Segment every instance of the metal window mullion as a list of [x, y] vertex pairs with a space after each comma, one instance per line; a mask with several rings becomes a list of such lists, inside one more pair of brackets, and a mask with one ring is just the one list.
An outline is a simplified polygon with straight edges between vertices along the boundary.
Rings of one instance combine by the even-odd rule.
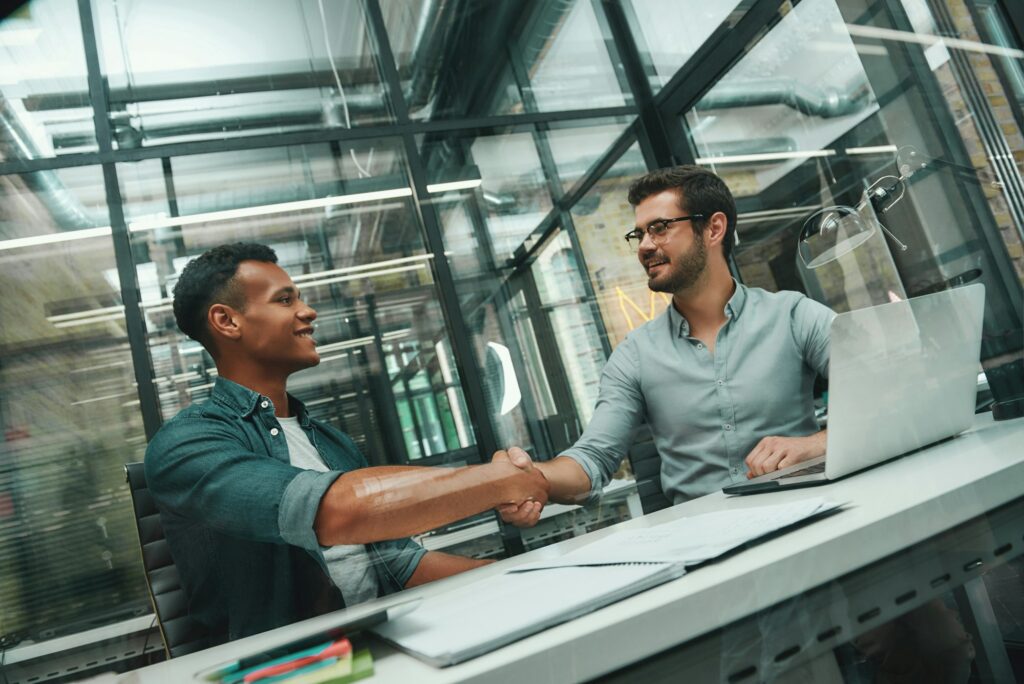
[[[152, 439], [162, 422], [154, 379], [136, 267], [132, 256], [131, 241], [124, 215], [123, 206], [115, 162], [111, 160], [102, 163], [105, 192], [111, 226], [115, 259], [124, 310], [127, 333], [146, 438]], [[97, 141], [101, 154], [109, 154], [112, 149], [112, 132], [109, 121], [107, 99], [107, 83], [101, 71], [95, 28], [95, 9], [90, 0], [77, 0], [88, 75], [89, 94], [92, 106]]]
[[[972, 114], [988, 158], [1000, 186], [1014, 225], [1023, 243], [1024, 241], [1024, 182], [1011, 149], [991, 107], [990, 103], [978, 80], [968, 59], [961, 50], [949, 50], [950, 60], [954, 74]], [[957, 33], [953, 20], [945, 9], [937, 3], [933, 12], [939, 24], [946, 33]], [[994, 57], [990, 56], [989, 60], [998, 77], [998, 66]], [[978, 17], [976, 13], [971, 13], [972, 22], [977, 23]]]
[[1002, 9], [1007, 19], [1010, 30], [1014, 33], [1018, 43], [1018, 47], [1024, 46], [1024, 4], [1017, 0], [998, 0], [998, 4]]
[[645, 152], [645, 161], [649, 167], [661, 168], [673, 165], [676, 160], [674, 156], [681, 144], [685, 147], [685, 143], [670, 127], [666, 127], [653, 95], [648, 76], [638, 47], [621, 6], [617, 0], [605, 0], [601, 4], [604, 12], [594, 12], [603, 31], [610, 35], [621, 62], [621, 67], [639, 112], [639, 131], [646, 141], [642, 148]]
[[[497, 440], [487, 412], [482, 388], [483, 380], [470, 339], [470, 334], [463, 317], [452, 273], [444, 249], [442, 230], [435, 211], [423, 209], [422, 202], [428, 196], [426, 172], [423, 167], [414, 134], [407, 132], [402, 135], [406, 168], [413, 192], [412, 200], [419, 223], [423, 227], [428, 250], [432, 255], [437, 288], [464, 392], [469, 400], [467, 404], [475, 427], [479, 454], [482, 462], [486, 462], [490, 454], [497, 449]], [[362, 0], [371, 39], [394, 112], [399, 123], [408, 123], [409, 116], [392, 51], [387, 37], [386, 28], [378, 0]]]
[[175, 157], [290, 146], [328, 143], [334, 141], [349, 142], [393, 137], [408, 133], [413, 135], [526, 125], [542, 122], [559, 122], [608, 117], [635, 116], [638, 110], [633, 106], [615, 107], [487, 116], [468, 119], [451, 119], [424, 121], [410, 121], [352, 128], [337, 127], [277, 134], [264, 134], [205, 141], [195, 141], [143, 147], [70, 154], [61, 156], [32, 159], [16, 159], [0, 162], [0, 175], [14, 174], [100, 164], [108, 162], [134, 162], [164, 157]]
[[[922, 100], [938, 141], [949, 151], [950, 163], [974, 170], [963, 139], [952, 118], [941, 86], [928, 65], [922, 47], [900, 42], [900, 48], [906, 56], [913, 73], [920, 74], [919, 83]], [[1019, 312], [1022, 306], [1020, 282], [1007, 255], [1005, 246], [992, 218], [991, 209], [980, 190], [970, 188], [957, 174], [951, 174], [952, 180], [961, 197], [965, 208], [977, 223], [985, 252], [998, 272], [994, 279], [1001, 287], [1009, 311]], [[896, 30], [914, 31], [900, 0], [885, 0], [887, 13], [886, 20]], [[1021, 320], [1019, 313], [1013, 325], [1019, 326]]]

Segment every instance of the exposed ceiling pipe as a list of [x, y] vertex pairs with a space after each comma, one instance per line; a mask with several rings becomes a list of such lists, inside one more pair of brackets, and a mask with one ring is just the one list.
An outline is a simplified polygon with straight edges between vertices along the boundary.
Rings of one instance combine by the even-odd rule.
[[[21, 174], [19, 176], [26, 185], [44, 205], [51, 214], [58, 227], [63, 230], [74, 230], [101, 226], [107, 223], [107, 219], [91, 215], [60, 179], [56, 172], [51, 169]], [[33, 159], [44, 156], [20, 121], [18, 116], [4, 97], [0, 97], [0, 158], [9, 159]]]
[[696, 108], [701, 111], [779, 104], [792, 108], [806, 115], [828, 118], [843, 116], [862, 110], [868, 105], [871, 92], [869, 84], [863, 80], [854, 81], [846, 90], [811, 86], [789, 79], [734, 81], [720, 82], [697, 103]]

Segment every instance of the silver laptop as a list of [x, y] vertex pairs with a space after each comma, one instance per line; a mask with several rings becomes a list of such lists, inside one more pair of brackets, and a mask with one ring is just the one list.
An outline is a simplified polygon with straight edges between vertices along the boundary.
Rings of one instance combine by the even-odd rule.
[[985, 290], [980, 283], [837, 315], [831, 324], [827, 447], [824, 456], [724, 488], [726, 494], [744, 494], [823, 484], [960, 433], [971, 426], [975, 407]]

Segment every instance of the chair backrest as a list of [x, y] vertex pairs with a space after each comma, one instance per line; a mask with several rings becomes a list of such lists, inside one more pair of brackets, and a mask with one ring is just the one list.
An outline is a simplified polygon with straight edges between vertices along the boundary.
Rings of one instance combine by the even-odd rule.
[[187, 598], [168, 546], [154, 500], [147, 486], [143, 462], [125, 464], [125, 472], [132, 498], [147, 584], [168, 657], [171, 658], [201, 650], [225, 640], [215, 638], [208, 629], [189, 616]]
[[633, 445], [629, 450], [628, 455], [635, 479], [637, 483], [637, 492], [640, 498], [642, 508], [645, 514], [664, 509], [672, 505], [671, 501], [663, 493], [661, 482], [661, 460], [649, 429], [645, 426], [639, 430]]

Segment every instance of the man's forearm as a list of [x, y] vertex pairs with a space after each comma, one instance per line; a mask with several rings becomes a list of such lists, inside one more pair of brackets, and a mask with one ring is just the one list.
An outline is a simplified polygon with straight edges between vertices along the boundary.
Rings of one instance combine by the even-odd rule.
[[509, 463], [493, 463], [484, 465], [455, 468], [440, 468], [405, 466], [386, 466], [361, 469], [342, 474], [321, 499], [314, 526], [320, 545], [361, 544], [405, 537], [432, 529], [507, 503], [520, 503], [531, 498], [543, 502], [547, 499], [547, 485], [539, 473], [523, 471]]
[[577, 461], [565, 456], [560, 456], [550, 461], [537, 463], [533, 465], [543, 473], [550, 486], [549, 501], [557, 503], [570, 504], [580, 504], [589, 496], [591, 488], [591, 480]]

